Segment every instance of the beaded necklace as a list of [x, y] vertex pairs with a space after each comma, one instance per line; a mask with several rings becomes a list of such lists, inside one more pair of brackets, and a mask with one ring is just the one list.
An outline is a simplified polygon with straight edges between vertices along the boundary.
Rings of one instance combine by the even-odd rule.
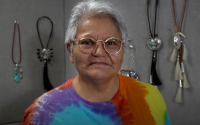
[[[20, 33], [20, 29], [18, 21], [15, 21], [14, 24], [13, 38], [12, 43], [12, 60], [15, 65], [14, 80], [14, 81], [19, 82], [22, 78], [23, 71], [20, 65], [21, 59], [22, 58], [21, 54], [22, 56], [21, 51], [21, 44]], [[20, 57], [18, 62], [17, 63], [14, 59], [14, 47], [15, 37], [16, 25], [17, 27], [19, 42], [19, 47]]]

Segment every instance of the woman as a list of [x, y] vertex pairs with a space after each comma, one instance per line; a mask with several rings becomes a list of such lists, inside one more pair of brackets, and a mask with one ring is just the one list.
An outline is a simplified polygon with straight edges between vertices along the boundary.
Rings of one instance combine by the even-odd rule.
[[118, 12], [111, 4], [104, 1], [100, 1], [90, 0], [91, 1], [80, 2], [73, 8], [66, 34], [66, 43], [70, 56], [70, 60], [75, 66], [78, 72], [76, 76], [58, 87], [44, 94], [33, 102], [33, 103], [25, 112], [22, 125], [81, 125], [79, 124], [88, 125], [169, 125], [171, 124], [165, 104], [163, 99], [156, 87], [118, 74], [123, 60], [123, 49], [127, 36], [126, 28]]

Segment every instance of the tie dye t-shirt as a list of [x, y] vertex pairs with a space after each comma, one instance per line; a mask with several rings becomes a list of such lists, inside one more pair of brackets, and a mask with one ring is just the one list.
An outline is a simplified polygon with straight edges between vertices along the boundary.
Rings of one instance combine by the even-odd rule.
[[34, 101], [30, 107], [26, 109], [24, 117], [21, 125], [171, 125], [166, 106], [162, 96], [156, 87], [149, 84], [145, 83], [120, 75], [118, 75], [120, 82], [119, 89], [117, 93], [110, 101], [97, 103], [98, 102], [90, 102], [86, 100], [79, 96], [73, 87], [72, 82], [73, 78], [58, 87], [44, 94]]

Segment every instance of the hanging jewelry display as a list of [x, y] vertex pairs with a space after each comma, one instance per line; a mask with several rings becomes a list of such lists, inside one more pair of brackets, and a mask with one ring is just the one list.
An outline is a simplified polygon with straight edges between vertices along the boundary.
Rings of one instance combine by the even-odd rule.
[[[51, 49], [48, 49], [48, 45], [52, 35], [53, 29], [53, 23], [50, 18], [46, 16], [44, 16], [40, 17], [37, 21], [37, 31], [40, 42], [42, 49], [40, 50], [41, 49], [37, 49], [38, 53], [37, 51], [38, 59], [42, 62], [44, 62], [43, 78], [44, 86], [44, 90], [45, 92], [50, 90], [54, 88], [53, 87], [50, 82], [49, 80], [48, 73], [48, 62], [52, 61], [49, 59], [54, 56], [53, 55], [52, 49], [53, 51], [52, 47]], [[46, 47], [44, 47], [41, 39], [39, 29], [39, 25], [38, 25], [40, 20], [45, 18], [48, 19], [50, 21], [51, 25], [51, 30], [48, 41]]]
[[174, 0], [172, 0], [173, 10], [174, 19], [175, 25], [175, 33], [173, 33], [173, 39], [174, 49], [172, 54], [170, 58], [171, 61], [174, 62], [176, 61], [175, 76], [175, 80], [179, 81], [179, 86], [176, 97], [175, 98], [175, 102], [180, 103], [182, 103], [182, 88], [189, 88], [189, 85], [186, 76], [183, 61], [186, 60], [187, 53], [186, 49], [185, 44], [181, 39], [181, 37], [185, 37], [182, 32], [182, 26], [185, 13], [186, 8], [187, 0], [185, 0], [184, 5], [182, 16], [181, 22], [179, 27], [179, 29], [177, 25], [176, 18], [175, 9]]
[[128, 69], [126, 70], [124, 69], [120, 70], [120, 74], [121, 74], [128, 77], [138, 80], [139, 80], [139, 76], [138, 75], [134, 70], [134, 48], [133, 41], [132, 40], [128, 40], [128, 44], [129, 44], [128, 48], [129, 52], [129, 56]]
[[[20, 29], [18, 21], [15, 21], [14, 24], [13, 38], [12, 43], [12, 60], [15, 65], [14, 80], [15, 82], [19, 82], [22, 78], [22, 76], [23, 72], [21, 67], [20, 64], [22, 56], [20, 55], [22, 55], [21, 52], [21, 44], [20, 33]], [[20, 57], [18, 62], [15, 62], [14, 57], [14, 49], [15, 35], [16, 27], [17, 25], [18, 33], [19, 43], [19, 47]]]
[[[151, 69], [150, 80], [150, 84], [155, 85], [155, 86], [162, 85], [162, 84], [157, 74], [156, 68], [157, 56], [157, 51], [160, 47], [161, 45], [161, 41], [158, 37], [158, 34], [156, 34], [156, 24], [157, 12], [158, 4], [159, 0], [156, 0], [155, 11], [154, 27], [155, 28], [152, 30], [151, 28], [149, 16], [149, 8], [150, 0], [148, 0], [147, 3], [147, 14], [149, 29], [150, 33], [150, 37], [148, 41], [147, 40], [147, 44], [149, 48], [149, 49], [153, 51], [152, 60]], [[154, 30], [153, 34], [152, 32]]]

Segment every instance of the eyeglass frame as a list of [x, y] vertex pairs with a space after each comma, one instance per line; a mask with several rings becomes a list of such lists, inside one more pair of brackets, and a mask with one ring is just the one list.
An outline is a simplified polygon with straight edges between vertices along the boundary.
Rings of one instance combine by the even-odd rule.
[[[88, 38], [92, 40], [96, 43], [95, 46], [94, 46], [92, 51], [90, 52], [93, 53], [93, 51], [94, 51], [96, 47], [98, 42], [101, 41], [103, 42], [103, 47], [105, 51], [109, 54], [117, 54], [121, 49], [122, 48], [122, 44], [125, 43], [125, 40], [121, 40], [118, 38], [114, 37], [110, 37], [105, 40], [96, 40], [90, 37], [84, 37], [80, 38], [77, 42], [77, 39], [72, 40], [70, 43], [78, 42], [78, 47], [81, 52], [86, 54], [90, 54], [89, 53], [83, 52], [80, 47], [79, 44], [79, 42], [80, 40]], [[109, 51], [107, 49], [106, 51], [105, 44], [108, 40], [113, 39], [113, 38], [119, 40], [121, 43], [121, 45], [118, 51], [114, 53], [107, 52]]]

